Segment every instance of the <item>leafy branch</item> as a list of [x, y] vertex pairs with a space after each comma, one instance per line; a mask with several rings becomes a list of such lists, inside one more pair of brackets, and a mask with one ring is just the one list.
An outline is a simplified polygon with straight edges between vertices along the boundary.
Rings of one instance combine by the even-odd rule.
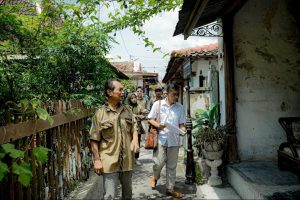
[[[15, 145], [11, 144], [3, 144], [1, 145], [0, 146], [0, 182], [6, 177], [9, 172], [11, 172], [17, 176], [18, 178], [18, 182], [19, 182], [24, 186], [29, 186], [32, 176], [32, 167], [30, 164], [30, 158], [28, 162], [24, 160], [24, 155], [27, 150], [28, 152], [28, 149], [24, 150], [25, 151], [15, 149]], [[49, 149], [44, 147], [35, 147], [31, 150], [35, 158], [36, 162], [40, 162], [43, 163], [47, 162], [48, 158], [48, 152], [52, 150]], [[6, 160], [12, 160], [12, 167], [9, 168], [7, 164], [4, 161]]]

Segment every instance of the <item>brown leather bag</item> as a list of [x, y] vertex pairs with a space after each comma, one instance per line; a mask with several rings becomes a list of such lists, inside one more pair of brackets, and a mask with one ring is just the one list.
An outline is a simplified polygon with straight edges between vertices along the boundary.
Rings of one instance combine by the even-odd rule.
[[[150, 131], [149, 130], [148, 134], [144, 147], [146, 149], [156, 149], [158, 144], [158, 131], [155, 127], [151, 126]], [[156, 121], [160, 122], [160, 114], [161, 100], [159, 100], [158, 115]]]

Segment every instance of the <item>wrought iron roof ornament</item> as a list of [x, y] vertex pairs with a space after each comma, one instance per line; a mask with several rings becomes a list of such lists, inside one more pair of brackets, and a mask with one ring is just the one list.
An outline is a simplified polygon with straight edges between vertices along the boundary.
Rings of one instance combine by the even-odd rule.
[[190, 36], [208, 37], [223, 37], [223, 31], [222, 24], [219, 22], [215, 22], [202, 26], [193, 29], [191, 34]]

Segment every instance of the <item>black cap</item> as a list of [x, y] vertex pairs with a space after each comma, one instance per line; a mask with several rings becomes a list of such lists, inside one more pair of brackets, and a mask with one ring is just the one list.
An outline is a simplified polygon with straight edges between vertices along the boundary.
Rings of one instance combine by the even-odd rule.
[[155, 92], [161, 92], [162, 90], [162, 88], [160, 87], [156, 87], [155, 90]]

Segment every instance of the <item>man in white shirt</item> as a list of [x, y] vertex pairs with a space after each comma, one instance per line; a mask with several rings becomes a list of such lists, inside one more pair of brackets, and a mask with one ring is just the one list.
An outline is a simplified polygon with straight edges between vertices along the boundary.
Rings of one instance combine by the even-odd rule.
[[[176, 175], [176, 170], [178, 158], [179, 149], [180, 145], [180, 136], [178, 133], [172, 132], [166, 127], [165, 123], [171, 124], [177, 127], [183, 131], [186, 131], [185, 125], [186, 119], [184, 109], [182, 105], [178, 103], [179, 91], [179, 86], [175, 84], [168, 84], [166, 87], [167, 92], [167, 96], [165, 100], [156, 101], [153, 105], [151, 110], [148, 116], [149, 122], [151, 125], [157, 128], [159, 132], [158, 137], [158, 147], [153, 152], [153, 159], [154, 163], [153, 168], [153, 176], [150, 177], [150, 185], [152, 189], [154, 189], [158, 179], [159, 181], [161, 170], [166, 163], [166, 194], [175, 198], [181, 198], [183, 194], [174, 190]], [[160, 122], [156, 121], [158, 114], [158, 109], [160, 112]], [[160, 109], [159, 108], [159, 102], [161, 102]]]

